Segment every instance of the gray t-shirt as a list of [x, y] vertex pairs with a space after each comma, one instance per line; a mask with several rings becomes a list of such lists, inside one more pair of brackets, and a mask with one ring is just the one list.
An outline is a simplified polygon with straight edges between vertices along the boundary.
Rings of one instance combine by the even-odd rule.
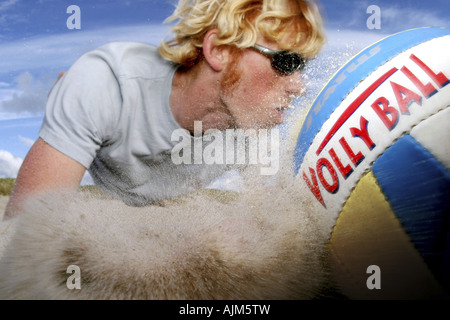
[[[57, 83], [49, 96], [46, 108], [46, 114], [39, 134], [42, 139], [55, 148], [80, 163], [88, 169], [95, 183], [102, 189], [131, 205], [138, 206], [149, 204], [159, 200], [175, 197], [205, 186], [227, 169], [224, 165], [185, 164], [177, 165], [171, 160], [171, 152], [178, 142], [171, 140], [172, 132], [182, 130], [171, 113], [169, 101], [176, 65], [166, 61], [158, 53], [156, 48], [147, 44], [118, 42], [106, 45], [82, 56]], [[192, 139], [202, 139], [193, 137], [185, 130], [185, 135]]]

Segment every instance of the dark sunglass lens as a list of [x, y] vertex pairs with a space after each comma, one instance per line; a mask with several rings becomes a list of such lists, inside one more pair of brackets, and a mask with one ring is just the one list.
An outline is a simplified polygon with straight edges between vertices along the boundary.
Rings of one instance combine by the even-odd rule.
[[276, 54], [273, 58], [273, 62], [272, 64], [275, 69], [280, 72], [287, 75], [291, 74], [303, 68], [305, 64], [304, 59], [299, 55], [287, 52], [283, 52]]

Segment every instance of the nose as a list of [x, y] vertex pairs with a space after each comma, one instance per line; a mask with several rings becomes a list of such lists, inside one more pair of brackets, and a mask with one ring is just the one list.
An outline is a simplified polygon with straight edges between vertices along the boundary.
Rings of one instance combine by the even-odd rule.
[[291, 99], [295, 97], [297, 97], [303, 95], [306, 91], [300, 74], [297, 72], [293, 74], [288, 76], [284, 76], [284, 89], [288, 94]]
[[283, 79], [284, 91], [286, 95], [289, 100], [287, 101], [291, 101], [296, 97], [298, 97], [304, 94], [306, 90], [305, 89], [302, 79], [299, 73], [297, 72], [293, 74], [288, 76], [284, 76]]
[[304, 95], [306, 91], [302, 78], [299, 72], [293, 73], [295, 74], [280, 77], [281, 79], [281, 87], [279, 92], [280, 96], [279, 101], [284, 105], [288, 105], [292, 108], [292, 103], [295, 98]]

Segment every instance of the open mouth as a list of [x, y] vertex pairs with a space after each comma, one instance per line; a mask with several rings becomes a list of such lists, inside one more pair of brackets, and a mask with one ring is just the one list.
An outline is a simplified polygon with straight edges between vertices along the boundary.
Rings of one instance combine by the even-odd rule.
[[276, 109], [276, 110], [282, 112], [288, 110], [294, 109], [294, 106], [292, 102], [297, 96], [292, 94], [290, 94], [288, 98], [283, 98], [279, 99], [279, 103], [283, 105], [277, 108]]

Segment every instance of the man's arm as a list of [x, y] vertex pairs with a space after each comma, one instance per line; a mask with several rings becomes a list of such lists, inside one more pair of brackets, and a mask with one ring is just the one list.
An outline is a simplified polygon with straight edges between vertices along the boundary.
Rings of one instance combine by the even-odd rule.
[[20, 170], [10, 199], [5, 211], [4, 220], [8, 219], [19, 213], [23, 202], [28, 197], [44, 193], [49, 191], [70, 190], [76, 190], [79, 186], [85, 172], [86, 168], [78, 162], [74, 160], [55, 149], [40, 138], [34, 143], [23, 163]]

